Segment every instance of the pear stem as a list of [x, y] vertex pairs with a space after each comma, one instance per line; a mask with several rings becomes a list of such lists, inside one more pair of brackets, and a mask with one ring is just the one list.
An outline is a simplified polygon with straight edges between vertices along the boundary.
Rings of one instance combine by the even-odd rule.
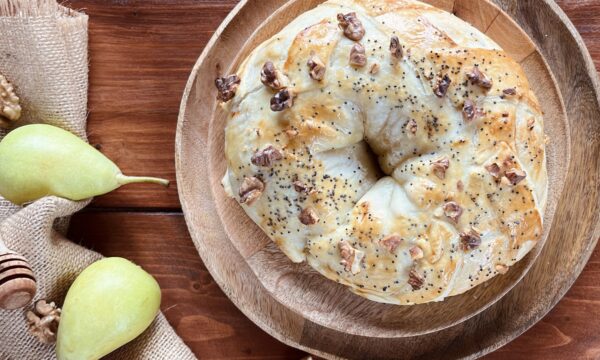
[[129, 176], [122, 174], [117, 174], [117, 180], [120, 185], [135, 183], [153, 183], [162, 185], [168, 187], [170, 182], [168, 180], [154, 177]]

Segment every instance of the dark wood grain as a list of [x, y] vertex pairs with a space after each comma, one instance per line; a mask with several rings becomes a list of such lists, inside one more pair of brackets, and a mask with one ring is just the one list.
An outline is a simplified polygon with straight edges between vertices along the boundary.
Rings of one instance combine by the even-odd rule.
[[233, 0], [187, 0], [149, 1], [145, 0], [119, 1], [71, 0], [70, 7], [81, 9], [90, 15], [89, 24], [90, 82], [88, 131], [90, 142], [99, 146], [103, 152], [117, 163], [126, 174], [165, 177], [173, 182], [168, 191], [151, 185], [140, 185], [125, 187], [110, 194], [96, 199], [93, 206], [106, 207], [144, 207], [176, 209], [180, 207], [175, 181], [174, 156], [175, 129], [181, 96], [190, 71], [198, 56], [216, 28], [237, 2]]
[[[102, 151], [117, 162], [126, 173], [160, 176], [175, 180], [174, 159], [174, 136], [181, 95], [193, 64], [216, 28], [237, 2], [233, 0], [138, 0], [126, 1], [70, 0], [70, 7], [84, 9], [90, 16], [90, 108], [89, 129], [90, 141], [101, 146]], [[176, 187], [174, 183], [168, 191], [148, 185], [134, 185], [96, 199], [89, 211], [73, 217], [70, 238], [109, 256], [123, 256], [137, 262], [156, 276], [163, 290], [163, 310], [173, 326], [199, 358], [276, 359], [295, 359], [303, 355], [267, 335], [241, 314], [215, 284], [199, 258], [188, 234], [181, 214]], [[600, 250], [597, 249], [581, 276], [564, 298], [544, 319], [516, 340], [486, 358], [492, 359], [559, 359], [600, 358]], [[600, 70], [600, 0], [557, 0], [581, 33]], [[143, 208], [145, 212], [123, 212], [131, 208]], [[174, 211], [170, 213], [147, 212], [160, 210]]]

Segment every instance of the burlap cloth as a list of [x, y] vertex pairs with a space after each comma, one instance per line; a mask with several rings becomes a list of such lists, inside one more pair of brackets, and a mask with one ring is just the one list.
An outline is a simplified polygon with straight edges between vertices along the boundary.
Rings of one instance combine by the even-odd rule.
[[[45, 122], [65, 128], [84, 138], [86, 125], [88, 77], [87, 42], [87, 16], [58, 5], [54, 0], [0, 0], [0, 71], [13, 83], [22, 101], [23, 113], [22, 122]], [[75, 277], [88, 265], [101, 258], [100, 254], [71, 243], [62, 236], [68, 225], [68, 217], [85, 206], [88, 202], [74, 202], [49, 196], [23, 208], [15, 206], [0, 198], [0, 236], [9, 248], [28, 258], [36, 275], [38, 287], [36, 299], [43, 298], [62, 304], [65, 294]], [[161, 313], [152, 325], [137, 339], [108, 356], [114, 359], [195, 359], [194, 355], [175, 333]], [[0, 310], [0, 359], [25, 360], [55, 359], [54, 346], [41, 344], [27, 332], [25, 309], [10, 311]], [[7, 133], [2, 130], [0, 134], [0, 139]]]

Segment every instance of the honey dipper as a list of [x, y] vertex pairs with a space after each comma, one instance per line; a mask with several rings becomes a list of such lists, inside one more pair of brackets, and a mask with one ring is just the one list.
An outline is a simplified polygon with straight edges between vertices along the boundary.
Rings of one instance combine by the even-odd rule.
[[36, 281], [33, 272], [29, 263], [24, 257], [8, 249], [0, 238], [0, 309], [8, 310], [12, 310], [23, 307], [31, 302], [36, 292]]

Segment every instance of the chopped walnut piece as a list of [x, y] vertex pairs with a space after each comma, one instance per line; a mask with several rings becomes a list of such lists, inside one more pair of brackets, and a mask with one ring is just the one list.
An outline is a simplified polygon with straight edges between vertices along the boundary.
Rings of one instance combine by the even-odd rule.
[[337, 19], [339, 23], [339, 27], [344, 30], [344, 35], [348, 38], [355, 41], [360, 41], [365, 34], [365, 30], [363, 25], [361, 21], [357, 17], [356, 12], [352, 12], [345, 15], [341, 13], [337, 14]]
[[239, 77], [235, 75], [230, 75], [226, 77], [220, 77], [215, 80], [215, 84], [217, 88], [218, 92], [217, 99], [221, 101], [226, 102], [232, 99], [235, 95], [236, 91], [239, 86], [241, 81]]
[[397, 58], [402, 58], [403, 56], [403, 49], [398, 37], [394, 35], [394, 36], [391, 37], [389, 49], [392, 55], [393, 56]]
[[409, 275], [408, 284], [411, 285], [412, 289], [416, 291], [417, 290], [421, 289], [424, 284], [424, 279], [415, 269], [411, 269], [409, 273]]
[[277, 161], [283, 159], [283, 153], [278, 149], [271, 145], [264, 149], [256, 152], [251, 158], [252, 164], [262, 167], [270, 167]]
[[300, 214], [299, 217], [300, 222], [305, 225], [312, 225], [316, 224], [319, 220], [319, 218], [315, 210], [311, 207], [306, 207], [308, 208], [303, 209]]
[[432, 166], [434, 174], [441, 180], [445, 179], [446, 172], [449, 167], [450, 163], [448, 158], [446, 157], [442, 157], [444, 158], [439, 159], [434, 162], [432, 162]]
[[311, 56], [307, 62], [307, 65], [309, 69], [309, 73], [311, 78], [315, 80], [319, 81], [323, 80], [324, 76], [325, 76], [326, 68], [324, 63], [318, 55], [311, 53]]
[[360, 264], [364, 258], [365, 252], [357, 250], [351, 246], [348, 242], [344, 240], [338, 243], [338, 248], [342, 259], [339, 263], [344, 266], [344, 270], [353, 273], [351, 274], [356, 274], [361, 271]]
[[255, 177], [245, 177], [243, 182], [239, 189], [240, 202], [243, 204], [245, 203], [251, 205], [255, 200], [261, 196], [264, 190], [265, 186], [263, 182], [259, 179]]
[[524, 179], [526, 178], [526, 174], [524, 171], [513, 168], [508, 171], [506, 171], [505, 175], [512, 185], [516, 185]]
[[482, 72], [480, 71], [478, 66], [474, 66], [471, 71], [466, 74], [467, 77], [473, 85], [477, 85], [485, 89], [489, 89], [492, 88], [493, 84], [491, 80]]
[[369, 72], [372, 76], [373, 75], [377, 74], [380, 70], [380, 65], [377, 63], [373, 63], [370, 68]]
[[513, 96], [517, 94], [516, 88], [507, 88], [502, 90], [503, 94], [509, 96]]
[[274, 90], [280, 90], [286, 86], [288, 82], [286, 77], [277, 69], [271, 61], [266, 61], [261, 70], [261, 82], [266, 86]]
[[9, 127], [11, 122], [16, 121], [20, 118], [22, 109], [19, 103], [20, 99], [15, 93], [12, 84], [10, 84], [4, 76], [0, 74], [0, 127]]
[[407, 130], [409, 134], [414, 135], [415, 135], [418, 129], [418, 125], [416, 121], [414, 119], [410, 119], [407, 124], [406, 127]]
[[495, 266], [495, 270], [500, 274], [506, 274], [508, 272], [509, 268], [509, 266], [502, 264], [498, 264]]
[[297, 180], [293, 182], [293, 184], [294, 190], [299, 193], [309, 194], [309, 190], [308, 186], [301, 181], [299, 180]]
[[34, 335], [41, 342], [45, 344], [53, 344], [56, 340], [56, 335], [60, 320], [61, 310], [56, 306], [54, 302], [48, 303], [44, 300], [38, 300], [34, 306], [34, 310], [26, 312], [26, 317], [28, 322], [30, 334]]
[[464, 118], [467, 122], [472, 121], [475, 117], [477, 113], [474, 102], [469, 99], [466, 99], [464, 103], [462, 112]]
[[451, 83], [451, 80], [447, 74], [442, 77], [438, 79], [434, 88], [434, 93], [437, 97], [441, 98], [445, 96]]
[[501, 171], [501, 170], [498, 164], [496, 163], [491, 163], [493, 164], [486, 165], [485, 168], [490, 174], [494, 179], [498, 179], [500, 177]]
[[279, 112], [292, 107], [293, 105], [294, 93], [290, 90], [286, 88], [281, 90], [271, 98], [270, 105], [271, 110], [275, 112]]
[[416, 246], [412, 246], [409, 250], [410, 255], [413, 260], [418, 260], [423, 258], [424, 256], [423, 250], [418, 246], [414, 245]]
[[460, 232], [459, 236], [461, 244], [461, 248], [463, 251], [467, 251], [475, 249], [481, 245], [481, 238], [479, 233], [473, 229], [469, 230], [471, 231], [465, 232]]
[[460, 179], [457, 183], [457, 190], [461, 192], [464, 190], [464, 184]]
[[444, 204], [443, 209], [444, 215], [453, 221], [453, 222], [458, 223], [458, 221], [463, 212], [463, 210], [456, 202], [452, 201], [451, 201]]
[[380, 241], [380, 244], [388, 250], [389, 252], [394, 253], [397, 248], [401, 243], [402, 242], [402, 238], [397, 234], [393, 234], [385, 237]]
[[362, 67], [366, 65], [367, 61], [365, 53], [365, 48], [359, 43], [355, 43], [351, 49], [349, 63], [353, 66]]

